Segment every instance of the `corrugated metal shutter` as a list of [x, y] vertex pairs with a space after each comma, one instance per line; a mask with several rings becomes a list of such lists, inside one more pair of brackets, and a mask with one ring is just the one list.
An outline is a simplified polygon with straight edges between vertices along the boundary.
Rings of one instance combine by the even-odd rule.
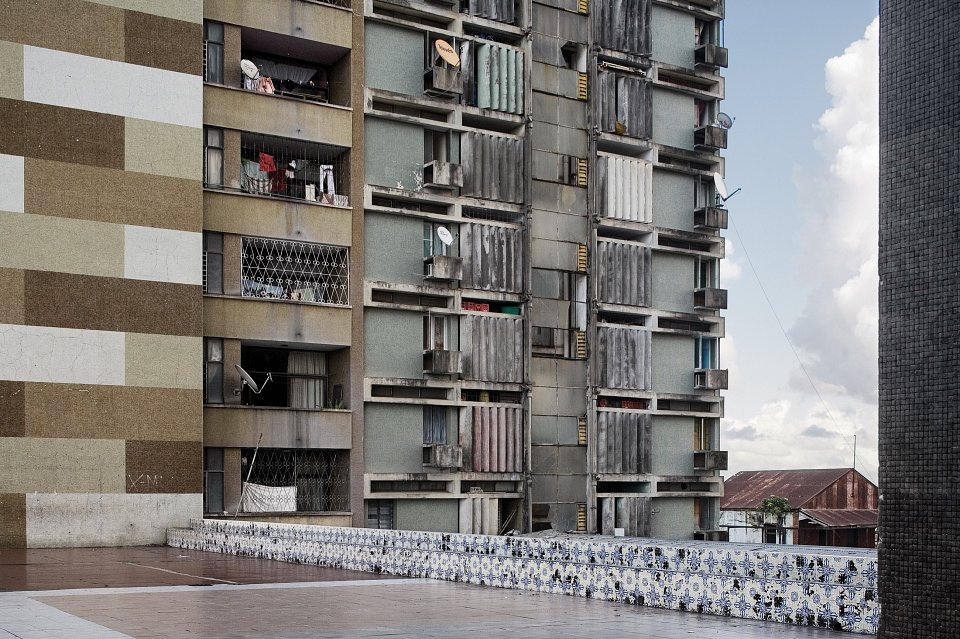
[[523, 171], [524, 159], [522, 139], [472, 132], [466, 132], [461, 135], [461, 161], [464, 171], [464, 184], [460, 194], [467, 196], [516, 203], [523, 202], [523, 181], [521, 177]]
[[522, 50], [488, 42], [478, 42], [475, 46], [475, 71], [476, 105], [482, 108], [517, 114], [523, 113], [524, 100], [524, 56]]
[[499, 534], [500, 514], [500, 500], [496, 498], [480, 497], [476, 498], [460, 499], [459, 532], [463, 534], [474, 534], [495, 535]]
[[597, 164], [599, 185], [599, 208], [602, 215], [609, 218], [648, 223], [652, 222], [652, 202], [653, 164], [646, 161], [612, 155], [599, 155]]
[[467, 409], [465, 416], [464, 433], [469, 433], [471, 439], [463, 442], [465, 456], [469, 457], [472, 472], [523, 472], [523, 413], [521, 408], [502, 406], [474, 406]]
[[650, 306], [652, 285], [651, 267], [652, 251], [650, 247], [637, 244], [602, 240], [597, 243], [596, 278], [597, 297], [599, 301], [608, 303], [633, 306]]
[[601, 130], [635, 138], [649, 138], [652, 133], [652, 94], [650, 84], [645, 78], [631, 74], [621, 74], [602, 69], [597, 75], [601, 94], [600, 112], [599, 117]]
[[597, 42], [602, 47], [639, 55], [651, 54], [651, 0], [606, 0], [598, 3], [596, 33]]
[[647, 329], [606, 326], [599, 326], [597, 330], [597, 385], [601, 387], [638, 390], [649, 390], [652, 386], [652, 345], [651, 334]]
[[623, 528], [625, 535], [645, 537], [650, 535], [651, 497], [603, 497], [601, 501], [601, 534], [613, 536], [615, 528]]
[[463, 315], [460, 322], [460, 342], [462, 354], [462, 378], [471, 380], [522, 383], [524, 379], [523, 358], [523, 324], [520, 318], [512, 318], [477, 315]]
[[465, 224], [460, 226], [461, 240], [461, 255], [463, 262], [462, 288], [511, 292], [521, 292], [523, 283], [523, 241], [522, 230], [485, 224]]
[[515, 20], [515, 0], [469, 0], [469, 14], [489, 19], [512, 24]]
[[650, 472], [651, 416], [647, 413], [638, 413], [603, 411], [597, 411], [597, 468], [600, 473], [635, 474], [644, 474]]

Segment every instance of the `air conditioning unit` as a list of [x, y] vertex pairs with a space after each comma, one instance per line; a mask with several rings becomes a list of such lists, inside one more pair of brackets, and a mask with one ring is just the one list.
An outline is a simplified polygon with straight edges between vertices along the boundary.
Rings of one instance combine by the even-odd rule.
[[728, 65], [728, 49], [714, 44], [704, 44], [699, 46], [695, 50], [695, 65], [713, 68], [726, 68]]
[[458, 257], [435, 255], [424, 258], [425, 266], [425, 279], [436, 281], [458, 281], [462, 279], [463, 266], [462, 259]]
[[429, 187], [453, 189], [463, 187], [463, 169], [461, 165], [448, 162], [434, 160], [424, 165], [423, 176], [424, 186]]
[[694, 457], [694, 469], [700, 471], [728, 470], [728, 451], [711, 450], [709, 451], [696, 451], [693, 453]]
[[726, 209], [717, 207], [703, 207], [694, 210], [694, 225], [696, 229], [711, 229], [718, 230], [728, 228], [728, 212]]
[[439, 350], [425, 350], [423, 353], [423, 372], [430, 374], [439, 374], [448, 375], [459, 374], [461, 371], [461, 355], [460, 351]]
[[461, 95], [463, 92], [463, 80], [461, 71], [459, 67], [445, 66], [434, 66], [425, 70], [424, 75], [424, 92], [431, 95], [446, 96]]
[[454, 445], [440, 444], [425, 444], [423, 448], [424, 452], [423, 459], [423, 465], [443, 469], [458, 469], [462, 467], [462, 447]]
[[714, 150], [727, 148], [727, 129], [714, 125], [697, 127], [694, 132], [694, 144], [696, 148], [701, 149]]
[[697, 309], [712, 310], [722, 310], [727, 308], [727, 290], [715, 288], [703, 288], [694, 290], [694, 306]]
[[728, 370], [724, 369], [697, 369], [694, 373], [694, 388], [697, 390], [723, 390], [728, 388]]

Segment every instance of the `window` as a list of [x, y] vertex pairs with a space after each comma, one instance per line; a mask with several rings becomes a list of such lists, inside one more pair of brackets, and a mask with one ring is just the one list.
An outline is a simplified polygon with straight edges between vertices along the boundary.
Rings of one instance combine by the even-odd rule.
[[454, 350], [450, 347], [449, 332], [449, 326], [451, 319], [446, 316], [429, 314], [424, 316], [423, 321], [423, 346], [424, 350]]
[[695, 433], [694, 450], [699, 451], [709, 451], [714, 449], [714, 437], [716, 425], [716, 420], [709, 418], [695, 418]]
[[786, 530], [777, 528], [772, 526], [764, 526], [764, 543], [771, 544], [786, 544]]
[[204, 131], [204, 186], [211, 187], [218, 187], [223, 185], [223, 159], [224, 157], [223, 130], [219, 128], [206, 127]]
[[424, 164], [435, 160], [446, 162], [450, 161], [451, 153], [451, 140], [450, 133], [446, 131], [439, 131], [424, 129]]
[[719, 368], [719, 340], [715, 337], [695, 337], [695, 360], [694, 364], [696, 369], [715, 369]]
[[375, 529], [394, 529], [394, 502], [391, 500], [367, 500], [367, 527]]
[[426, 444], [445, 444], [447, 439], [446, 435], [447, 425], [446, 415], [447, 411], [446, 407], [432, 406], [423, 406], [423, 442]]
[[224, 360], [223, 347], [223, 340], [219, 338], [209, 338], [204, 338], [204, 402], [208, 404], [222, 404], [224, 400], [224, 385], [223, 364]]
[[[242, 392], [242, 401], [250, 405], [259, 406], [317, 410], [327, 407], [327, 360], [325, 352], [242, 346], [241, 351], [241, 365], [261, 386], [261, 392], [253, 393], [244, 385]], [[269, 374], [271, 378], [270, 383], [262, 383]]]
[[424, 257], [441, 256], [447, 256], [451, 255], [451, 246], [443, 242], [438, 234], [438, 229], [447, 227], [440, 224], [425, 222], [423, 226], [423, 243]]
[[204, 448], [204, 513], [224, 513], [224, 454], [222, 448]]
[[694, 287], [695, 289], [710, 288], [719, 288], [719, 260], [712, 258], [697, 257]]
[[585, 345], [586, 315], [587, 311], [586, 292], [587, 278], [586, 274], [544, 269], [533, 269], [533, 295], [544, 299], [557, 301], [543, 304], [543, 309], [553, 309], [556, 314], [555, 318], [549, 320], [550, 326], [533, 326], [531, 335], [534, 354], [567, 358], [579, 358], [583, 348], [578, 349], [578, 338]]
[[340, 305], [349, 305], [349, 260], [347, 247], [243, 236], [241, 268], [243, 296]]
[[204, 82], [223, 84], [224, 62], [224, 28], [222, 23], [205, 21], [204, 26], [203, 57], [204, 62], [203, 66]]
[[[342, 512], [348, 510], [348, 451], [313, 449], [284, 449], [260, 448], [254, 457], [254, 448], [241, 449], [241, 476], [245, 482], [249, 472], [249, 483], [245, 488], [242, 512]], [[249, 484], [285, 490], [259, 490]]]
[[223, 236], [219, 233], [205, 231], [203, 235], [203, 271], [202, 275], [203, 293], [223, 294]]
[[698, 177], [695, 187], [694, 200], [694, 209], [717, 206], [719, 203], [714, 191], [714, 185], [712, 180], [703, 179], [702, 177]]

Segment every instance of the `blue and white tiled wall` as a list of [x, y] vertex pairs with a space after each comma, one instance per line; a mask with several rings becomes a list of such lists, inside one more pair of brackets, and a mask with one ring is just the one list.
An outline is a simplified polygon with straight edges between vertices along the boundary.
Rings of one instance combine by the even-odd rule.
[[191, 529], [168, 530], [169, 546], [405, 576], [420, 577], [570, 595], [663, 608], [876, 634], [881, 607], [877, 595], [877, 563], [875, 551], [789, 547], [760, 546], [741, 544], [591, 537], [575, 538], [527, 538], [210, 520], [193, 520]]

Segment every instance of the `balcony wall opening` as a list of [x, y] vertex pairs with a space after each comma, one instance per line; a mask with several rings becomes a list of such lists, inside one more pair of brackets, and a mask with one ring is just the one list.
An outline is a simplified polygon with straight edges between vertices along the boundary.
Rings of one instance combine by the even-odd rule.
[[349, 451], [338, 450], [297, 449], [243, 448], [241, 452], [241, 479], [244, 483], [240, 513], [307, 512], [349, 511]]
[[334, 388], [336, 379], [340, 377], [333, 368], [335, 362], [341, 359], [336, 353], [347, 349], [329, 352], [310, 350], [299, 350], [241, 345], [241, 366], [260, 387], [256, 394], [249, 385], [243, 384], [240, 393], [241, 403], [248, 406], [315, 410], [345, 408], [342, 390]]

